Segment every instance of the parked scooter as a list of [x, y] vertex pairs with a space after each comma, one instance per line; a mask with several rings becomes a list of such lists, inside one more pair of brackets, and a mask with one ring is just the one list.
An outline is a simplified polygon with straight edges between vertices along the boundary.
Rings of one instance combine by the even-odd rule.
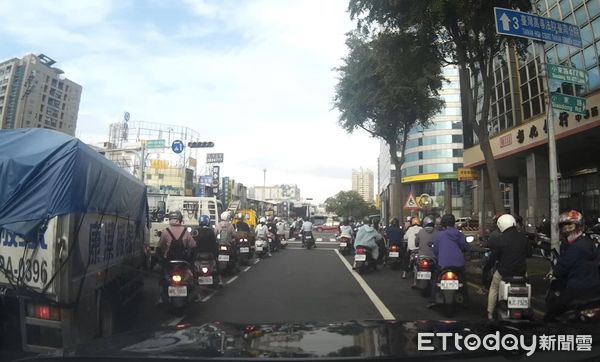
[[367, 269], [371, 268], [374, 272], [377, 268], [377, 264], [376, 260], [372, 258], [371, 253], [369, 249], [363, 246], [357, 246], [355, 255], [354, 260], [354, 269], [360, 274], [364, 273]]
[[178, 311], [185, 307], [189, 303], [194, 291], [194, 276], [192, 272], [190, 264], [186, 261], [180, 260], [172, 260], [167, 263], [165, 268], [163, 288], [163, 300], [168, 301], [173, 311]]
[[414, 284], [416, 289], [420, 290], [422, 295], [425, 297], [429, 296], [431, 289], [432, 275], [432, 271], [435, 265], [435, 258], [423, 255], [419, 255], [414, 265], [413, 270]]

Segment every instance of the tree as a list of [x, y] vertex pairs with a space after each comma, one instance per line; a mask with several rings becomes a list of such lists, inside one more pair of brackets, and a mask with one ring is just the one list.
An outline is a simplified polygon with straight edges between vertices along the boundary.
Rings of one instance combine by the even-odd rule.
[[467, 115], [462, 118], [469, 122], [479, 140], [479, 145], [485, 159], [491, 193], [495, 212], [504, 212], [504, 207], [501, 196], [498, 172], [490, 144], [488, 126], [490, 106], [494, 84], [494, 59], [507, 43], [518, 47], [522, 55], [526, 41], [497, 35], [493, 15], [493, 7], [511, 8], [529, 12], [532, 8], [530, 0], [406, 0], [388, 1], [350, 0], [349, 9], [352, 18], [359, 18], [359, 27], [365, 32], [375, 32], [369, 26], [374, 23], [387, 30], [401, 31], [407, 29], [428, 34], [438, 34], [435, 43], [439, 56], [449, 63], [457, 64], [462, 75], [470, 75], [477, 82], [482, 82], [481, 118], [477, 120], [477, 102], [480, 97], [480, 88], [476, 85], [471, 92], [471, 85], [468, 77], [461, 76], [461, 88], [467, 107], [463, 111]]
[[367, 203], [359, 193], [355, 191], [340, 191], [335, 196], [327, 198], [325, 202], [327, 212], [332, 212], [340, 216], [360, 218], [377, 213], [377, 209], [372, 205]]
[[381, 138], [388, 144], [391, 161], [398, 173], [394, 197], [398, 202], [397, 216], [402, 216], [402, 196], [399, 177], [400, 171], [405, 159], [405, 148], [409, 133], [416, 126], [426, 127], [431, 121], [432, 117], [441, 110], [444, 104], [438, 93], [443, 84], [442, 66], [435, 47], [430, 46], [433, 38], [427, 34], [408, 31], [387, 31], [369, 35], [357, 31], [348, 34], [346, 43], [349, 49], [349, 55], [343, 59], [343, 65], [337, 69], [340, 75], [333, 104], [340, 110], [340, 125], [350, 133], [357, 129], [362, 129], [374, 137]]

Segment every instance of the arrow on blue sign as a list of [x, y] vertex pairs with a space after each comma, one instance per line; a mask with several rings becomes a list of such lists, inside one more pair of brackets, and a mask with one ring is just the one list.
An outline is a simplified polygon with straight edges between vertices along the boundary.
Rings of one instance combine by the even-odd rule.
[[579, 26], [549, 18], [543, 17], [528, 13], [504, 8], [494, 7], [497, 34], [520, 37], [540, 41], [544, 41], [572, 46], [578, 48], [582, 48], [582, 43]]
[[174, 140], [171, 147], [173, 152], [175, 153], [179, 153], [183, 152], [184, 145], [182, 141], [180, 140]]

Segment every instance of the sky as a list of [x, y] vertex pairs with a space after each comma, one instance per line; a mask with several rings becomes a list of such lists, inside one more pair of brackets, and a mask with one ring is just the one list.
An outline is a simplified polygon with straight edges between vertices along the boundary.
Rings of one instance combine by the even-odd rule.
[[120, 121], [125, 110], [130, 113], [132, 121], [144, 121], [186, 126], [194, 129], [216, 145], [210, 152], [224, 152], [225, 158], [221, 173], [249, 186], [263, 184], [263, 169], [267, 169], [267, 185], [293, 183], [300, 187], [302, 196], [321, 201], [341, 190], [350, 190], [352, 169], [364, 166], [376, 172], [379, 142], [360, 130], [349, 136], [338, 124], [339, 114], [333, 107], [334, 90], [338, 75], [334, 68], [339, 66], [346, 53], [345, 33], [355, 27], [347, 12], [348, 0], [182, 0], [178, 1], [142, 0], [5, 0], [0, 2], [0, 59], [43, 53], [57, 61], [56, 67], [64, 70], [65, 76], [83, 86], [76, 136], [89, 143], [107, 141], [110, 123]]

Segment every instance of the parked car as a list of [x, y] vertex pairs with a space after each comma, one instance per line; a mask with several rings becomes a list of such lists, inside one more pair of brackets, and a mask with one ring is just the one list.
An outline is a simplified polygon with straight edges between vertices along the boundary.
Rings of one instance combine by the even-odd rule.
[[460, 230], [464, 228], [479, 228], [479, 221], [470, 217], [459, 217], [461, 218], [457, 218], [455, 223], [455, 227]]

